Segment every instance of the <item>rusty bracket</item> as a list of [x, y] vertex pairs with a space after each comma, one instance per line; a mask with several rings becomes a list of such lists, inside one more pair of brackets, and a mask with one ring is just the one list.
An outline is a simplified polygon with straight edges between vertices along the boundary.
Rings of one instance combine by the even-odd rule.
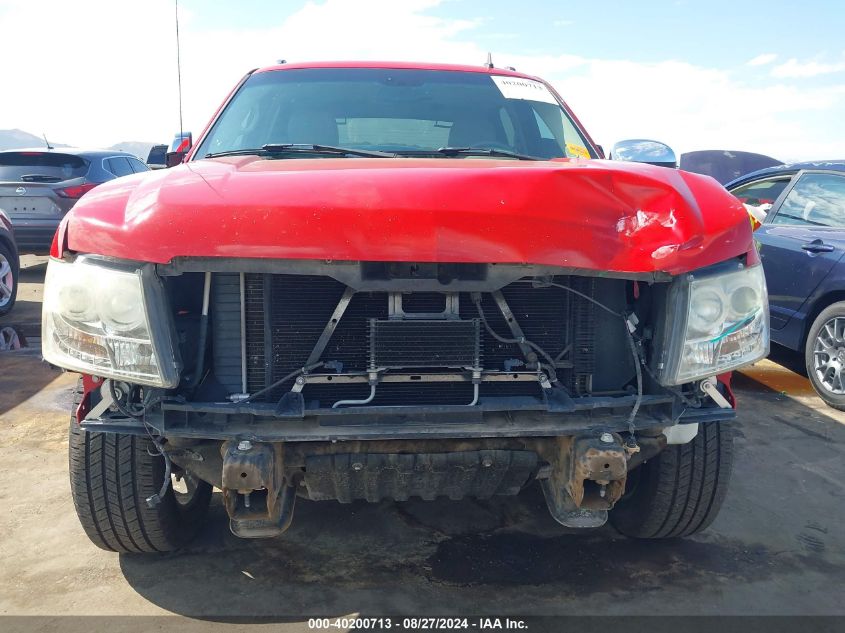
[[607, 513], [624, 493], [627, 476], [627, 457], [620, 437], [616, 434], [604, 433], [596, 436], [572, 436], [560, 437], [551, 445], [555, 448], [544, 456], [549, 461], [550, 467], [549, 477], [540, 481], [547, 504], [552, 515], [558, 522], [569, 527], [599, 527], [607, 521]]
[[[570, 476], [567, 485], [567, 490], [578, 507], [593, 509], [611, 509], [624, 492], [627, 475], [627, 457], [621, 440], [612, 434], [603, 434], [599, 437], [576, 437], [573, 447]], [[608, 443], [608, 436], [613, 439]]]
[[295, 487], [284, 477], [283, 443], [253, 443], [249, 441], [227, 441], [220, 447], [223, 459], [222, 474], [222, 489], [225, 507], [230, 518], [230, 529], [237, 537], [256, 538], [276, 536], [285, 531], [291, 522], [295, 497]]

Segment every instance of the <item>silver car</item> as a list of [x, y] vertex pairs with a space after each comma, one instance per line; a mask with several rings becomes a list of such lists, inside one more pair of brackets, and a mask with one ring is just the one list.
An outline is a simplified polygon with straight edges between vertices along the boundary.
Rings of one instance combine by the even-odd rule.
[[112, 150], [85, 150], [66, 148], [50, 149], [41, 148], [0, 151], [0, 209], [10, 217], [13, 223], [20, 253], [44, 254], [48, 252], [59, 222], [81, 196], [101, 183], [126, 175], [149, 170], [146, 164], [131, 154]]

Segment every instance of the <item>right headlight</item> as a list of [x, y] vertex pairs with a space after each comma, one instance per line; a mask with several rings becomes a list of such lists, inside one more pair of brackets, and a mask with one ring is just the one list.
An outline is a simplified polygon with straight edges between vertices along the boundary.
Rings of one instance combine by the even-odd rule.
[[42, 327], [42, 354], [49, 363], [74, 371], [144, 385], [168, 388], [175, 387], [179, 380], [179, 367], [168, 320], [150, 318], [166, 313], [162, 290], [159, 281], [141, 269], [102, 262], [81, 257], [72, 263], [51, 259], [48, 265], [44, 288]]
[[692, 275], [674, 281], [667, 300], [667, 324], [656, 368], [659, 380], [663, 385], [679, 385], [729, 371], [764, 358], [769, 352], [769, 329], [768, 302], [764, 274], [761, 264], [728, 272], [705, 275]]

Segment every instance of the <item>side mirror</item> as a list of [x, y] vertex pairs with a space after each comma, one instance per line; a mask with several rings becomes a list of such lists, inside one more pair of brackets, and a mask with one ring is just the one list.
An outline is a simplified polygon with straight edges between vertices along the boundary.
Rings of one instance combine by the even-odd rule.
[[672, 168], [678, 168], [677, 159], [674, 151], [667, 145], [658, 141], [643, 139], [631, 139], [618, 142], [612, 148], [611, 159], [630, 162], [637, 162]]
[[177, 151], [175, 152], [167, 152], [165, 156], [165, 167], [170, 168], [178, 165], [182, 163], [187, 153], [182, 151]]
[[182, 132], [174, 134], [174, 138], [171, 143], [165, 158], [165, 164], [168, 168], [180, 164], [192, 147], [192, 132]]
[[145, 163], [152, 169], [160, 169], [166, 167], [166, 156], [168, 148], [167, 145], [159, 144], [152, 147], [149, 152]]

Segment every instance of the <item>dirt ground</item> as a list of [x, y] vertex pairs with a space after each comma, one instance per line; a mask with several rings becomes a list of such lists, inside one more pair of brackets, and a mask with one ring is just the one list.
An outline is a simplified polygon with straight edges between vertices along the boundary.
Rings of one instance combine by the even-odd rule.
[[298, 501], [292, 528], [279, 540], [244, 541], [231, 536], [218, 493], [204, 531], [183, 553], [151, 557], [113, 554], [98, 549], [86, 539], [74, 513], [67, 477], [67, 431], [70, 390], [76, 379], [44, 365], [38, 353], [37, 325], [43, 264], [27, 259], [19, 306], [0, 325], [18, 324], [32, 344], [28, 349], [0, 354], [0, 536], [0, 615], [180, 614], [213, 621], [236, 616], [272, 616], [295, 630], [306, 630], [307, 615], [452, 614], [845, 614], [845, 415], [826, 407], [813, 395], [805, 378], [789, 370], [797, 360], [784, 352], [735, 378], [741, 410], [736, 427], [736, 461], [731, 489], [721, 515], [708, 531], [692, 539], [657, 542], [627, 541], [608, 527], [587, 533], [565, 530], [551, 519], [536, 486], [518, 497], [485, 502], [415, 501], [369, 505]]

